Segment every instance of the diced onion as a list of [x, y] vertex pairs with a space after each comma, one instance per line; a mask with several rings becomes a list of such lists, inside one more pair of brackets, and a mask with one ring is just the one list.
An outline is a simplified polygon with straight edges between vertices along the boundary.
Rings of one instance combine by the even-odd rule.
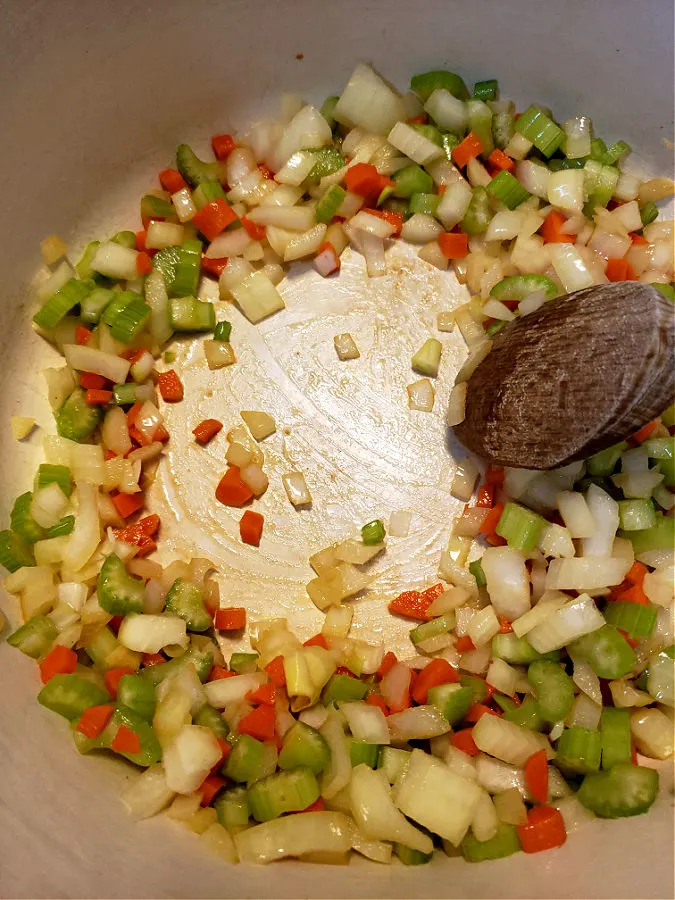
[[488, 593], [497, 614], [502, 615], [511, 621], [521, 616], [530, 609], [530, 591], [528, 575], [523, 554], [511, 547], [488, 547], [480, 560], [486, 577]]
[[[605, 624], [605, 620], [593, 601], [586, 593], [581, 595], [554, 612], [528, 633], [528, 640], [537, 652], [544, 654], [563, 647], [580, 637], [597, 630]], [[567, 563], [572, 561], [566, 560], [552, 562]]]
[[349, 126], [361, 126], [376, 134], [387, 135], [396, 122], [406, 119], [405, 107], [399, 95], [378, 75], [368, 65], [358, 63], [339, 99], [334, 111], [334, 117], [340, 123]]
[[408, 404], [410, 409], [429, 412], [433, 409], [435, 398], [435, 392], [433, 386], [428, 378], [424, 378], [415, 382], [407, 387], [408, 399]]
[[475, 725], [472, 732], [473, 739], [480, 750], [502, 761], [514, 766], [523, 766], [532, 754], [543, 748], [552, 753], [548, 739], [543, 735], [498, 717], [484, 714]]
[[185, 621], [177, 616], [130, 614], [125, 617], [119, 629], [118, 638], [121, 644], [129, 649], [144, 653], [157, 653], [165, 647], [176, 644], [185, 647], [188, 642]]
[[352, 845], [353, 825], [349, 817], [338, 811], [320, 811], [281, 817], [244, 830], [233, 836], [237, 854], [242, 862], [252, 864], [265, 864], [286, 857], [300, 857], [309, 853], [346, 854]]
[[208, 247], [204, 254], [206, 258], [216, 259], [239, 256], [244, 252], [251, 242], [251, 238], [244, 227], [231, 231], [226, 231], [215, 238]]
[[71, 367], [83, 372], [88, 372], [100, 375], [116, 383], [124, 383], [130, 368], [130, 361], [83, 345], [67, 344], [63, 347], [64, 356]]
[[406, 242], [425, 244], [438, 238], [443, 231], [443, 227], [433, 216], [423, 213], [414, 213], [411, 217], [404, 222], [401, 232], [401, 236]]
[[355, 740], [371, 744], [390, 744], [388, 720], [380, 708], [361, 702], [349, 702], [340, 704], [340, 710], [345, 716], [350, 730]]

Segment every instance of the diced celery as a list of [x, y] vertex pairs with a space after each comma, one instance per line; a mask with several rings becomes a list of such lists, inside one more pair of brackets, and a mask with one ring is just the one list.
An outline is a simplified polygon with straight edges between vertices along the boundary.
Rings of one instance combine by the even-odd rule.
[[155, 687], [151, 682], [139, 675], [126, 674], [119, 679], [117, 693], [117, 699], [120, 704], [132, 710], [148, 722], [152, 722], [156, 705], [156, 694]]
[[314, 772], [307, 768], [298, 768], [290, 771], [272, 774], [256, 782], [248, 790], [248, 806], [253, 817], [260, 823], [276, 818], [285, 813], [301, 811], [316, 801], [321, 793]]
[[598, 816], [606, 818], [614, 818], [638, 815], [646, 812], [651, 806], [658, 795], [659, 775], [656, 770], [627, 763], [617, 763], [609, 771], [587, 775], [576, 795], [582, 804]]
[[508, 501], [505, 506], [496, 528], [496, 533], [507, 540], [508, 545], [520, 551], [529, 552], [537, 546], [543, 530], [547, 523], [544, 518], [523, 506], [512, 501]]
[[672, 549], [675, 545], [675, 518], [657, 515], [655, 525], [643, 531], [628, 531], [620, 535], [629, 539], [633, 545], [633, 549], [636, 556], [652, 550], [661, 550]]
[[116, 243], [129, 249], [135, 249], [136, 245], [136, 237], [134, 232], [129, 230], [124, 230], [118, 232], [110, 238], [110, 242]]
[[334, 129], [337, 121], [334, 118], [334, 112], [339, 100], [339, 96], [329, 96], [323, 103], [320, 109], [321, 114], [326, 120], [331, 128]]
[[7, 643], [33, 659], [37, 659], [45, 655], [58, 635], [58, 630], [52, 619], [42, 615], [36, 615], [31, 618], [10, 635], [7, 639]]
[[384, 540], [385, 534], [385, 528], [381, 520], [377, 519], [362, 526], [361, 531], [363, 543], [369, 546], [379, 544]]
[[193, 186], [197, 186], [205, 181], [210, 181], [217, 180], [221, 169], [217, 163], [206, 163], [199, 159], [189, 146], [185, 144], [181, 144], [177, 147], [176, 154], [176, 162], [178, 170], [186, 181]]
[[393, 846], [393, 850], [395, 854], [404, 865], [422, 865], [430, 862], [433, 856], [432, 853], [426, 854], [418, 850], [409, 847], [396, 841]]
[[394, 184], [394, 196], [407, 199], [418, 193], [432, 193], [434, 185], [432, 177], [418, 165], [411, 165], [398, 170], [392, 177]]
[[470, 572], [474, 577], [478, 587], [484, 587], [487, 583], [480, 559], [477, 559], [470, 563], [468, 568]]
[[107, 305], [101, 315], [100, 320], [104, 325], [112, 326], [115, 321], [124, 308], [130, 304], [135, 300], [142, 300], [141, 295], [133, 291], [122, 291], [114, 292], [113, 298]]
[[507, 633], [505, 634], [497, 634], [492, 640], [492, 655], [509, 663], [518, 665], [531, 663], [536, 660], [540, 660], [545, 657], [536, 651], [531, 645], [525, 636], [519, 637], [513, 633]]
[[55, 414], [56, 425], [58, 434], [73, 441], [82, 442], [91, 435], [98, 425], [102, 417], [101, 407], [88, 405], [85, 400], [85, 393], [83, 389], [77, 387], [70, 395], [65, 402]]
[[610, 625], [606, 625], [598, 630], [584, 636], [574, 643], [574, 650], [586, 659], [595, 673], [598, 677], [612, 680], [627, 674], [631, 671], [635, 662], [635, 653], [626, 640], [617, 629]]
[[343, 674], [335, 674], [331, 676], [323, 692], [322, 702], [326, 705], [332, 702], [341, 701], [346, 701], [363, 700], [368, 692], [368, 685], [350, 676]]
[[647, 606], [632, 602], [623, 602], [615, 601], [608, 603], [605, 613], [605, 617], [608, 623], [625, 632], [633, 639], [641, 639], [650, 637], [656, 625], [657, 617], [657, 609], [653, 606]]
[[653, 502], [649, 499], [629, 499], [618, 501], [619, 511], [620, 528], [625, 531], [642, 531], [653, 527], [656, 523], [656, 514]]
[[228, 736], [229, 730], [228, 726], [220, 711], [209, 705], [205, 704], [193, 717], [193, 723], [201, 726], [210, 728], [217, 737], [225, 739]]
[[526, 200], [531, 195], [509, 171], [501, 170], [490, 182], [487, 186], [488, 192], [502, 202], [508, 209], [513, 210]]
[[435, 216], [440, 200], [440, 195], [429, 193], [418, 192], [412, 195], [410, 199], [409, 209], [411, 213], [420, 213]]
[[11, 574], [24, 566], [31, 567], [36, 566], [32, 548], [30, 544], [17, 534], [10, 530], [4, 530], [0, 532], [0, 565], [4, 566]]
[[141, 332], [145, 326], [151, 314], [150, 308], [141, 297], [132, 299], [116, 316], [111, 324], [111, 336], [115, 339], [127, 344], [132, 342]]
[[232, 654], [229, 663], [230, 670], [240, 674], [247, 674], [255, 672], [257, 668], [256, 662], [260, 656], [256, 653], [237, 652]]
[[563, 130], [557, 125], [538, 107], [532, 104], [518, 119], [515, 124], [515, 130], [533, 143], [544, 156], [549, 157], [562, 145], [565, 136]]
[[45, 529], [38, 525], [33, 518], [31, 514], [31, 506], [33, 498], [32, 492], [26, 492], [18, 497], [15, 501], [10, 514], [10, 524], [11, 530], [25, 541], [32, 544], [44, 539], [46, 535]]
[[186, 621], [189, 631], [202, 632], [208, 630], [213, 624], [212, 617], [205, 608], [203, 592], [197, 585], [179, 578], [174, 582], [166, 596], [165, 605], [166, 611], [182, 618]]
[[574, 700], [574, 685], [571, 679], [557, 663], [545, 660], [538, 660], [530, 664], [528, 671], [528, 682], [532, 685], [540, 712], [545, 721], [552, 723], [564, 720], [571, 710]]
[[38, 490], [52, 483], [58, 484], [60, 488], [66, 496], [70, 496], [72, 491], [71, 476], [71, 470], [66, 466], [43, 463], [39, 465], [36, 475], [34, 487]]
[[442, 350], [442, 344], [436, 339], [430, 337], [423, 345], [412, 357], [412, 366], [413, 370], [423, 375], [435, 378], [438, 374]]
[[486, 860], [503, 858], [517, 852], [521, 849], [516, 826], [502, 823], [498, 827], [497, 834], [487, 841], [478, 841], [472, 832], [467, 833], [461, 844], [462, 853], [468, 862], [480, 862]]
[[642, 225], [646, 226], [652, 223], [658, 218], [659, 212], [658, 208], [653, 201], [649, 201], [640, 207], [640, 214]]
[[235, 787], [220, 793], [214, 803], [219, 823], [229, 831], [236, 832], [248, 826], [249, 816], [248, 793], [245, 787]]
[[207, 180], [200, 183], [193, 192], [192, 197], [194, 203], [198, 210], [200, 210], [209, 203], [215, 200], [225, 198], [225, 193], [222, 187], [218, 181], [209, 181]]
[[403, 772], [408, 763], [411, 755], [411, 751], [396, 748], [384, 745], [381, 749], [378, 765], [378, 769], [383, 770], [390, 784], [394, 784]]
[[463, 219], [462, 218], [461, 227], [464, 232], [472, 236], [476, 236], [485, 232], [492, 216], [489, 204], [489, 195], [485, 187], [478, 186], [473, 188], [471, 201]]
[[431, 638], [436, 637], [449, 632], [455, 625], [455, 614], [451, 612], [427, 622], [421, 624], [410, 631], [410, 639], [416, 646]]
[[361, 741], [357, 741], [352, 739], [349, 743], [351, 766], [355, 767], [361, 764], [365, 764], [374, 769], [377, 768], [381, 746], [377, 744], [366, 743]]
[[328, 223], [333, 217], [342, 204], [346, 195], [345, 189], [340, 185], [332, 185], [321, 198], [317, 205], [315, 215], [317, 222], [322, 223]]
[[38, 703], [70, 720], [80, 718], [88, 707], [104, 704], [110, 701], [108, 693], [100, 688], [88, 679], [76, 674], [57, 674], [44, 686], [38, 695]]
[[123, 616], [132, 613], [142, 613], [145, 582], [141, 579], [135, 577], [128, 573], [121, 559], [115, 554], [110, 554], [105, 560], [101, 568], [98, 580], [97, 589], [99, 603], [104, 610], [114, 616], [119, 615]]
[[201, 332], [212, 331], [216, 324], [214, 304], [207, 302], [203, 302], [191, 296], [178, 298], [173, 298], [170, 302], [170, 317], [171, 325], [175, 331], [192, 332]]
[[580, 726], [575, 726], [564, 730], [558, 742], [556, 752], [556, 762], [565, 772], [585, 774], [591, 772], [597, 772], [600, 767], [602, 742], [600, 733]]
[[588, 474], [592, 476], [608, 476], [612, 474], [622, 454], [628, 447], [627, 442], [623, 441], [595, 454], [587, 459], [586, 466]]
[[441, 88], [446, 90], [454, 96], [461, 100], [468, 100], [469, 93], [465, 83], [460, 76], [452, 72], [444, 70], [435, 70], [413, 76], [411, 80], [411, 89], [416, 93], [424, 103], [434, 91]]
[[485, 102], [498, 100], [499, 96], [499, 85], [497, 79], [488, 79], [474, 83], [473, 97]]
[[620, 709], [609, 707], [604, 707], [601, 714], [600, 729], [602, 752], [602, 769], [607, 770], [617, 763], [631, 763], [631, 752], [630, 714], [627, 709]]
[[495, 703], [503, 710], [505, 719], [518, 725], [534, 731], [541, 731], [544, 724], [539, 708], [538, 704], [533, 697], [526, 697], [519, 707], [509, 698], [499, 694], [494, 694]]
[[474, 698], [472, 688], [455, 683], [449, 683], [436, 686], [429, 689], [427, 702], [438, 708], [451, 725], [462, 720], [474, 702]]
[[309, 183], [320, 181], [321, 179], [338, 171], [345, 166], [346, 162], [345, 158], [333, 147], [312, 148], [308, 152], [314, 155], [316, 161], [307, 178]]
[[65, 285], [50, 298], [34, 316], [33, 321], [41, 328], [54, 328], [68, 312], [81, 303], [84, 298], [92, 291], [94, 285], [90, 282], [80, 281], [71, 278]]
[[532, 293], [543, 291], [547, 300], [553, 299], [558, 296], [559, 292], [558, 288], [553, 281], [544, 275], [528, 274], [524, 275], [508, 276], [497, 283], [490, 291], [490, 296], [501, 302], [520, 302]]

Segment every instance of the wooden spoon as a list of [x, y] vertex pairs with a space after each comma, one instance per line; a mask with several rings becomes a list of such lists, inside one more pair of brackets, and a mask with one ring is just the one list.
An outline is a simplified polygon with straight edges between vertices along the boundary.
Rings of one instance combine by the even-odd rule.
[[507, 325], [497, 334], [492, 349], [468, 380], [465, 420], [453, 430], [466, 448], [497, 465], [546, 470], [586, 457], [624, 439], [662, 413], [675, 400], [675, 306], [652, 286], [637, 282], [622, 282], [587, 288], [545, 303], [540, 309]]

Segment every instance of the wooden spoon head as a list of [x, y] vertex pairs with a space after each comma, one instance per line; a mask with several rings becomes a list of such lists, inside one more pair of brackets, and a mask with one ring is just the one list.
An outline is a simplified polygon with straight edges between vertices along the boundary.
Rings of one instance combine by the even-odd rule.
[[465, 420], [453, 429], [465, 447], [497, 465], [547, 470], [586, 457], [624, 439], [660, 414], [675, 398], [675, 305], [649, 284], [622, 282], [592, 287], [556, 298], [525, 318], [515, 320], [499, 332], [486, 359], [476, 369], [468, 381]]

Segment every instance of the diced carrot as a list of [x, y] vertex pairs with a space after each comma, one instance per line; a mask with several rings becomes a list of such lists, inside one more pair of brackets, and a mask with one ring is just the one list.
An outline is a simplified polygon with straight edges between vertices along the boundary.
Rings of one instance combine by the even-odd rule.
[[104, 460], [107, 461], [117, 458], [117, 454], [113, 451], [108, 449], [104, 451]]
[[505, 473], [503, 467], [489, 465], [486, 472], [485, 478], [486, 484], [497, 487], [503, 485]]
[[274, 180], [275, 173], [270, 167], [263, 163], [258, 163], [258, 168], [261, 173], [266, 180]]
[[257, 705], [263, 704], [264, 705], [274, 706], [276, 697], [277, 687], [271, 682], [259, 686], [256, 690], [251, 690], [245, 695], [245, 699], [250, 702]]
[[231, 465], [221, 479], [216, 489], [216, 498], [222, 503], [227, 506], [240, 507], [244, 506], [253, 496], [253, 492], [242, 480], [240, 474], [240, 468]]
[[232, 750], [232, 745], [226, 740], [224, 738], [218, 737], [217, 740], [222, 754], [218, 764], [219, 765], [228, 758]]
[[163, 189], [172, 194], [173, 194], [188, 186], [180, 172], [172, 168], [168, 168], [159, 172], [159, 180]]
[[659, 419], [655, 419], [645, 425], [631, 436], [632, 440], [639, 444], [643, 443], [654, 435], [658, 429], [660, 421]]
[[48, 683], [51, 678], [58, 674], [70, 674], [74, 672], [78, 661], [77, 655], [72, 649], [57, 644], [44, 659], [39, 664], [40, 676], [43, 684]]
[[438, 597], [442, 595], [446, 591], [446, 587], [441, 581], [425, 589], [422, 593], [422, 596], [432, 602]]
[[476, 506], [478, 507], [491, 509], [493, 505], [495, 489], [494, 485], [486, 484], [480, 487], [477, 493]]
[[454, 646], [457, 651], [461, 653], [469, 652], [475, 650], [476, 648], [472, 640], [467, 634], [458, 638]]
[[237, 144], [231, 134], [220, 134], [212, 137], [211, 143], [214, 154], [218, 160], [226, 160]]
[[484, 151], [484, 147], [480, 138], [475, 132], [471, 131], [452, 151], [452, 157], [454, 161], [459, 168], [464, 168], [470, 160], [479, 156]]
[[428, 614], [428, 609], [432, 601], [417, 590], [402, 592], [399, 596], [390, 602], [388, 608], [391, 613], [421, 621], [428, 621], [430, 617]]
[[91, 337], [91, 331], [83, 325], [77, 325], [75, 331], [75, 336], [76, 344], [81, 345], [86, 345], [89, 341]]
[[552, 210], [545, 218], [539, 231], [545, 243], [575, 243], [576, 239], [576, 235], [564, 233], [561, 228], [566, 224], [567, 220], [563, 214], [556, 210]]
[[488, 714], [497, 717], [501, 717], [500, 713], [484, 704], [478, 703], [474, 703], [469, 709], [464, 718], [467, 722], [474, 723], [478, 722], [482, 716]]
[[329, 242], [325, 241], [320, 246], [315, 258], [316, 262], [316, 268], [323, 277], [327, 277], [335, 272], [340, 270], [341, 266], [341, 261], [333, 245]]
[[169, 440], [170, 435], [165, 426], [160, 423], [157, 427], [153, 436], [153, 442], [161, 442], [163, 443]]
[[87, 390], [102, 390], [109, 381], [102, 376], [94, 373], [84, 372], [79, 375], [79, 386]]
[[136, 349], [129, 348], [121, 353], [121, 357], [129, 361], [132, 365], [138, 361], [141, 357], [146, 352], [144, 348]]
[[203, 256], [201, 260], [201, 268], [205, 273], [214, 277], [219, 279], [228, 262], [228, 257], [215, 258], [215, 259]]
[[631, 744], [631, 762], [634, 766], [639, 764], [637, 750], [635, 744]]
[[128, 667], [120, 667], [107, 670], [104, 675], [105, 684], [112, 697], [116, 699], [120, 679], [125, 675], [134, 674], [134, 671]]
[[418, 124], [425, 124], [429, 121], [425, 114], [422, 114], [415, 117], [411, 118], [407, 120], [407, 124], [411, 125]]
[[139, 737], [136, 733], [124, 725], [121, 724], [111, 744], [111, 749], [116, 752], [130, 754], [137, 754], [141, 752], [141, 745]]
[[634, 584], [628, 589], [619, 593], [616, 599], [621, 602], [629, 602], [647, 606], [649, 602], [648, 598], [643, 588], [640, 584]]
[[87, 405], [94, 406], [100, 406], [109, 404], [112, 399], [112, 391], [96, 389], [87, 389], [85, 392], [85, 401]]
[[506, 539], [496, 534], [490, 534], [486, 536], [486, 542], [491, 546], [497, 547], [506, 546], [508, 542]]
[[78, 723], [75, 730], [92, 740], [98, 737], [102, 732], [106, 726], [114, 710], [114, 706], [105, 704], [91, 707], [85, 710]]
[[182, 400], [184, 396], [184, 387], [179, 377], [173, 368], [158, 375], [158, 387], [163, 400], [166, 402], [178, 402]]
[[374, 166], [366, 163], [358, 163], [348, 169], [345, 176], [345, 183], [347, 190], [370, 200], [377, 200], [384, 187], [394, 187], [394, 181], [380, 174]]
[[503, 512], [504, 505], [498, 502], [490, 511], [485, 518], [479, 529], [479, 533], [485, 535], [490, 535], [494, 534], [499, 521]]
[[638, 585], [642, 586], [645, 577], [648, 571], [645, 565], [639, 561], [635, 561], [626, 575], [626, 580], [633, 585]]
[[191, 221], [195, 226], [209, 241], [213, 241], [224, 229], [237, 220], [237, 216], [230, 206], [224, 198], [218, 198], [205, 205], [202, 209], [197, 212]]
[[480, 751], [475, 742], [472, 735], [473, 728], [465, 728], [451, 734], [450, 739], [453, 746], [472, 757], [479, 755]]
[[323, 634], [319, 633], [304, 642], [303, 646], [307, 647], [312, 646], [318, 646], [324, 649], [328, 649], [328, 645], [326, 640]]
[[527, 816], [527, 822], [516, 826], [522, 850], [527, 853], [535, 853], [561, 846], [566, 842], [566, 831], [563, 818], [559, 810], [545, 805], [529, 809]]
[[633, 244], [639, 246], [647, 246], [649, 242], [643, 235], [634, 232], [629, 234], [629, 238], [630, 237]]
[[139, 520], [138, 524], [146, 535], [150, 537], [154, 536], [160, 527], [161, 520], [158, 514], [151, 514]]
[[624, 258], [609, 258], [606, 265], [605, 273], [610, 282], [616, 282], [632, 280], [637, 280], [634, 271], [630, 263]]
[[239, 525], [240, 535], [242, 542], [252, 546], [259, 547], [262, 535], [264, 523], [264, 515], [249, 509], [244, 512], [240, 520]]
[[265, 667], [265, 671], [268, 675], [273, 683], [278, 687], [285, 687], [286, 681], [283, 656], [279, 655], [273, 659]]
[[381, 680], [389, 672], [393, 666], [397, 664], [398, 660], [395, 654], [391, 651], [387, 651], [384, 656], [380, 665], [376, 673], [377, 677]]
[[143, 404], [136, 402], [129, 409], [126, 414], [128, 427], [130, 428], [134, 426]]
[[209, 675], [209, 681], [223, 680], [224, 679], [236, 676], [236, 673], [227, 669], [224, 666], [214, 665]]
[[630, 637], [630, 635], [625, 631], [621, 629], [617, 629], [618, 631], [626, 641], [632, 649], [636, 648], [638, 644], [638, 640]]
[[459, 676], [456, 669], [446, 660], [439, 657], [431, 660], [419, 673], [417, 677], [413, 688], [411, 692], [412, 699], [419, 704], [426, 704], [429, 689], [438, 685], [453, 682], [459, 682]]
[[214, 618], [214, 626], [216, 630], [223, 631], [235, 631], [243, 629], [246, 623], [246, 612], [245, 608], [229, 607], [231, 608], [222, 608], [217, 611]]
[[468, 254], [469, 250], [468, 245], [468, 235], [464, 233], [448, 232], [444, 232], [439, 236], [438, 241], [442, 254], [448, 259], [456, 259], [465, 258]]
[[117, 615], [119, 616], [114, 616], [108, 621], [108, 626], [112, 632], [116, 635], [118, 634], [121, 625], [124, 617]]
[[314, 802], [302, 810], [298, 811], [301, 813], [318, 812], [325, 810], [325, 803], [323, 797], [318, 797]]
[[153, 269], [152, 261], [149, 255], [146, 251], [140, 251], [136, 258], [136, 266], [138, 274], [142, 276], [149, 274]]
[[404, 222], [404, 218], [402, 214], [393, 211], [377, 209], [378, 208], [364, 208], [362, 211], [388, 222], [391, 225], [395, 228], [394, 236], [399, 236]]
[[119, 515], [125, 519], [142, 509], [144, 502], [144, 498], [142, 492], [131, 494], [127, 494], [119, 492], [109, 494]]
[[384, 700], [380, 695], [373, 692], [370, 692], [367, 696], [365, 702], [369, 705], [378, 707], [383, 712], [385, 716], [389, 715], [390, 710]]
[[193, 429], [193, 433], [197, 442], [201, 444], [206, 444], [218, 433], [222, 430], [223, 426], [222, 422], [214, 419], [206, 419], [201, 422]]
[[345, 675], [353, 677], [355, 673], [352, 670], [345, 666], [340, 665], [335, 669], [335, 674], [340, 675]]
[[146, 243], [147, 233], [145, 229], [141, 229], [135, 233], [135, 249], [140, 252], [146, 251]]
[[142, 658], [142, 662], [143, 666], [147, 667], [159, 664], [166, 662], [166, 657], [161, 653], [144, 653]]
[[524, 771], [525, 782], [528, 789], [533, 798], [540, 804], [546, 804], [548, 800], [548, 790], [549, 774], [547, 756], [545, 749], [541, 749], [530, 756], [525, 764]]
[[210, 806], [218, 793], [225, 787], [226, 783], [225, 779], [220, 776], [213, 774], [208, 774], [196, 792], [202, 793], [201, 806], [206, 807]]
[[513, 628], [511, 622], [504, 616], [498, 616], [498, 620], [500, 625], [500, 633], [504, 634], [513, 632]]
[[252, 240], [259, 241], [264, 240], [266, 236], [266, 228], [264, 225], [260, 225], [254, 222], [245, 216], [240, 219], [242, 225]]
[[265, 741], [269, 741], [274, 740], [276, 733], [276, 713], [273, 706], [265, 705], [260, 705], [241, 719], [237, 725], [236, 731], [240, 734], [246, 734], [258, 740]]
[[488, 157], [488, 162], [498, 170], [503, 170], [513, 173], [515, 170], [515, 161], [511, 158], [500, 149], [496, 148]]

